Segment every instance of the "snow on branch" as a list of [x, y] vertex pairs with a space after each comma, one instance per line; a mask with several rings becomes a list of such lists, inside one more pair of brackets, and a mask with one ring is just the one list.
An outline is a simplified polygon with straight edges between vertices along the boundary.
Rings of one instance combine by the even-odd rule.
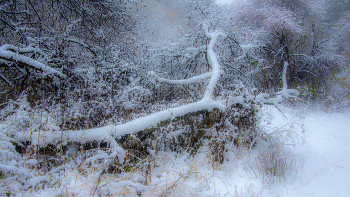
[[159, 122], [164, 121], [168, 119], [174, 119], [177, 117], [183, 116], [189, 113], [203, 110], [207, 110], [211, 111], [215, 108], [223, 110], [227, 107], [223, 104], [213, 100], [203, 99], [199, 101], [191, 104], [182, 106], [175, 108], [169, 108], [165, 110], [151, 114], [147, 116], [139, 118], [121, 125], [117, 125], [113, 130], [112, 134], [114, 137], [123, 135], [128, 134], [132, 134], [138, 131], [144, 130], [144, 129], [152, 127], [156, 127]]
[[[223, 104], [212, 99], [212, 94], [215, 87], [220, 77], [221, 70], [215, 54], [213, 50], [216, 41], [219, 36], [225, 36], [224, 34], [216, 31], [214, 33], [210, 33], [206, 32], [207, 37], [211, 39], [211, 40], [208, 46], [207, 52], [210, 66], [212, 67], [212, 72], [206, 73], [189, 79], [181, 80], [170, 80], [158, 77], [154, 72], [151, 72], [151, 75], [156, 76], [160, 82], [165, 82], [173, 84], [180, 84], [193, 83], [203, 79], [211, 76], [208, 86], [206, 88], [203, 99], [197, 102], [179, 107], [175, 108], [171, 108], [142, 117], [126, 123], [124, 124], [115, 126], [111, 134], [115, 137], [120, 136], [127, 134], [132, 134], [139, 131], [152, 127], [156, 127], [159, 122], [164, 121], [168, 119], [175, 119], [176, 117], [183, 116], [187, 114], [192, 112], [196, 112], [202, 110], [212, 110], [216, 108], [220, 110], [225, 110], [226, 106]], [[100, 128], [92, 132], [98, 132], [101, 128]]]
[[[197, 76], [187, 79], [179, 80], [171, 80], [159, 77], [155, 72], [151, 71], [149, 74], [152, 76], [156, 77], [156, 78], [159, 82], [163, 82], [171, 84], [180, 85], [189, 84], [204, 80], [205, 79], [209, 77], [211, 77], [211, 78], [208, 85], [205, 90], [204, 97], [204, 99], [212, 99], [212, 95], [214, 91], [214, 89], [220, 77], [221, 69], [220, 64], [219, 64], [215, 53], [213, 49], [214, 46], [218, 37], [221, 36], [226, 37], [226, 35], [220, 32], [216, 31], [210, 34], [205, 26], [205, 32], [207, 37], [211, 39], [209, 44], [207, 47], [207, 55], [209, 62], [210, 67], [211, 65], [212, 71], [213, 72], [210, 72]], [[199, 50], [196, 48], [188, 48], [187, 50], [191, 51], [194, 50]]]
[[45, 56], [47, 55], [40, 50], [40, 49], [29, 46], [30, 47], [20, 48], [13, 45], [7, 44], [5, 44], [0, 47], [0, 50], [14, 51], [20, 53], [20, 54], [25, 53], [30, 53], [35, 52], [40, 54], [44, 56]]
[[62, 78], [66, 78], [66, 75], [65, 75], [61, 72], [33, 59], [20, 54], [21, 53], [26, 53], [35, 52], [42, 53], [37, 49], [32, 47], [22, 48], [17, 48], [11, 45], [6, 44], [0, 47], [0, 59], [7, 61], [20, 63], [20, 64], [36, 69], [40, 70], [47, 74], [54, 74]]
[[226, 37], [226, 35], [220, 32], [216, 31], [213, 33], [209, 33], [206, 27], [206, 36], [211, 39], [209, 44], [208, 47], [207, 52], [209, 63], [212, 69], [212, 73], [213, 73], [208, 85], [206, 88], [204, 95], [204, 99], [212, 99], [212, 95], [214, 91], [215, 86], [217, 85], [217, 81], [218, 81], [220, 77], [221, 69], [220, 64], [219, 64], [215, 53], [213, 49], [214, 46], [218, 37], [221, 36]]
[[286, 77], [287, 73], [287, 68], [289, 64], [287, 63], [289, 62], [284, 62], [284, 67], [282, 77], [283, 86], [282, 91], [288, 90], [287, 89], [287, 81]]
[[297, 96], [299, 95], [299, 92], [297, 90], [293, 89], [288, 89], [286, 76], [287, 74], [287, 68], [289, 64], [287, 63], [289, 62], [284, 62], [284, 67], [282, 77], [283, 86], [282, 91], [277, 92], [276, 95], [280, 95], [284, 97], [285, 98], [296, 97], [291, 95], [292, 94], [293, 94]]
[[[110, 148], [119, 148], [119, 146], [113, 138], [127, 134], [133, 134], [136, 132], [141, 131], [148, 128], [156, 127], [158, 123], [170, 119], [175, 119], [176, 117], [180, 117], [192, 112], [195, 112], [203, 110], [207, 110], [211, 111], [215, 108], [218, 109], [223, 110], [227, 107], [223, 104], [213, 100], [203, 99], [197, 102], [175, 108], [169, 108], [165, 110], [159, 112], [153, 113], [147, 116], [136, 119], [120, 125], [110, 125], [103, 127], [92, 129], [86, 130], [70, 131], [64, 132], [63, 136], [66, 141], [71, 141], [84, 143], [90, 141], [96, 140], [97, 141], [104, 141], [110, 143]], [[32, 145], [38, 145], [43, 147], [62, 138], [62, 134], [56, 131], [51, 133], [41, 134], [39, 137], [39, 132], [34, 132], [25, 134], [23, 133], [17, 133], [14, 138], [19, 141], [29, 141], [29, 139], [32, 139]]]
[[264, 93], [260, 93], [260, 94], [256, 96], [256, 100], [259, 100], [265, 103], [271, 103], [275, 105], [275, 106], [279, 103], [280, 103], [285, 99], [291, 98], [295, 98], [299, 95], [299, 91], [298, 91], [294, 89], [288, 89], [286, 74], [287, 75], [288, 62], [284, 62], [284, 65], [282, 77], [283, 86], [282, 91], [277, 92], [275, 95], [277, 97], [271, 97], [271, 95]]
[[171, 108], [158, 112], [149, 115], [145, 117], [140, 118], [121, 125], [116, 126], [114, 132], [112, 133], [114, 137], [123, 135], [128, 134], [132, 134], [138, 131], [144, 130], [144, 129], [157, 126], [159, 122], [169, 119], [173, 119], [180, 116], [183, 116], [189, 113], [198, 111], [206, 109], [207, 110], [211, 110], [215, 108], [223, 110], [227, 107], [223, 104], [218, 102], [212, 99], [212, 95], [215, 87], [220, 77], [221, 70], [215, 54], [213, 50], [216, 41], [219, 36], [225, 36], [224, 34], [217, 31], [213, 33], [208, 33], [206, 30], [206, 34], [208, 38], [212, 38], [208, 46], [207, 52], [210, 66], [212, 67], [212, 72], [206, 73], [189, 79], [183, 80], [170, 80], [158, 77], [154, 72], [151, 72], [151, 75], [156, 76], [160, 82], [165, 82], [173, 84], [180, 84], [193, 83], [203, 79], [207, 77], [211, 76], [208, 86], [206, 88], [203, 99], [197, 102], [179, 107], [175, 108]]
[[[207, 33], [208, 38], [211, 38], [207, 51], [210, 66], [212, 67], [212, 71], [189, 79], [181, 80], [170, 80], [159, 78], [153, 71], [151, 74], [158, 77], [158, 81], [176, 84], [182, 84], [191, 83], [211, 77], [208, 85], [206, 88], [204, 96], [200, 101], [175, 108], [169, 108], [162, 111], [156, 112], [144, 117], [142, 117], [120, 125], [110, 125], [103, 127], [88, 130], [70, 131], [63, 132], [64, 139], [68, 141], [84, 142], [96, 140], [98, 141], [102, 140], [110, 143], [110, 147], [122, 154], [123, 150], [114, 139], [120, 136], [128, 134], [133, 134], [148, 128], [156, 127], [160, 122], [168, 120], [174, 120], [178, 117], [184, 116], [187, 114], [204, 110], [210, 111], [214, 109], [225, 110], [226, 106], [220, 102], [213, 100], [212, 95], [215, 87], [220, 77], [221, 70], [215, 54], [213, 48], [218, 37], [225, 34], [216, 31], [213, 33]], [[48, 136], [41, 135], [40, 137], [38, 132], [32, 132], [31, 135], [26, 135], [22, 133], [16, 134], [15, 139], [21, 141], [29, 139], [38, 139], [33, 144], [44, 146], [51, 143], [56, 140], [61, 139], [63, 133], [55, 131]]]
[[149, 71], [149, 75], [154, 77], [160, 82], [167, 83], [175, 85], [182, 85], [195, 83], [203, 80], [212, 76], [212, 72], [210, 72], [197, 76], [188, 79], [178, 80], [171, 80], [159, 77], [155, 72], [151, 71], [150, 73]]
[[279, 37], [281, 34], [286, 33], [293, 35], [298, 34], [303, 32], [303, 28], [299, 23], [294, 13], [288, 10], [281, 10], [274, 7], [269, 7], [271, 8], [264, 8], [266, 9], [264, 14], [266, 18], [263, 22], [266, 26], [267, 27], [269, 32], [274, 34], [274, 36]]

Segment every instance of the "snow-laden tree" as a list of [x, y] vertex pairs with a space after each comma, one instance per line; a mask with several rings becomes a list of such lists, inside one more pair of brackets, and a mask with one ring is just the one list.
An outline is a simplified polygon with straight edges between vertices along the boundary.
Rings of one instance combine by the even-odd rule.
[[60, 125], [67, 128], [84, 127], [102, 124], [108, 116], [122, 110], [122, 103], [129, 102], [128, 97], [135, 87], [136, 73], [134, 48], [135, 39], [132, 31], [135, 26], [136, 19], [130, 16], [137, 1], [74, 1], [69, 0], [65, 1], [2, 1], [0, 11], [2, 35], [0, 39], [1, 47], [0, 59], [1, 69], [1, 95], [2, 101], [18, 98], [24, 90], [30, 95], [28, 99], [32, 105], [43, 104], [47, 110], [51, 110], [46, 105], [50, 102], [61, 114]]
[[[8, 81], [17, 81], [21, 78], [16, 73], [16, 65], [17, 71], [23, 74], [26, 69], [30, 69], [36, 66], [31, 65], [25, 65], [19, 60], [24, 54], [28, 57], [49, 67], [57, 68], [62, 71], [67, 72], [78, 64], [82, 64], [88, 62], [102, 60], [110, 60], [110, 54], [117, 49], [126, 50], [127, 47], [113, 46], [112, 43], [116, 43], [125, 39], [125, 34], [130, 31], [134, 24], [134, 20], [127, 14], [126, 10], [132, 3], [127, 4], [121, 1], [109, 1], [96, 3], [92, 2], [66, 1], [40, 1], [40, 3], [35, 1], [2, 1], [0, 12], [2, 35], [0, 39], [1, 45], [10, 44], [1, 48], [4, 51], [8, 51], [2, 56], [3, 74], [14, 75], [9, 77]], [[10, 59], [8, 55], [9, 51], [22, 55], [17, 58]], [[13, 63], [13, 66], [9, 66], [8, 63]], [[12, 67], [12, 71], [7, 67]], [[26, 74], [30, 76], [31, 72]]]
[[[292, 86], [308, 84], [315, 88], [326, 81], [331, 72], [339, 67], [335, 57], [334, 48], [328, 48], [332, 45], [325, 27], [322, 22], [325, 15], [325, 6], [324, 1], [307, 1], [309, 2], [295, 0], [289, 1], [257, 1], [249, 0], [236, 3], [232, 13], [232, 20], [236, 26], [241, 32], [235, 35], [239, 44], [243, 46], [241, 51], [246, 51], [245, 54], [250, 54], [249, 57], [239, 59], [249, 65], [251, 71], [245, 72], [245, 76], [255, 85], [268, 91], [272, 90], [277, 91], [281, 86], [281, 77], [285, 61], [289, 63], [287, 78]], [[317, 84], [313, 83], [317, 80]]]

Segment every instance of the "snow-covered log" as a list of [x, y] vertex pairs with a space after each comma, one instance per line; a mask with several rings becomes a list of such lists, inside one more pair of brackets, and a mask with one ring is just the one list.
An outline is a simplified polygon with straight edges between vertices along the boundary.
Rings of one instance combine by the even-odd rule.
[[[117, 137], [138, 132], [148, 128], [157, 127], [157, 125], [163, 121], [174, 120], [185, 115], [205, 110], [210, 111], [214, 109], [218, 109], [222, 111], [226, 110], [226, 105], [213, 99], [213, 91], [220, 77], [221, 70], [215, 54], [213, 48], [219, 36], [224, 36], [224, 34], [217, 31], [213, 33], [206, 32], [206, 34], [211, 40], [208, 46], [207, 51], [209, 63], [212, 69], [212, 71], [199, 76], [184, 80], [169, 80], [160, 78], [154, 73], [150, 73], [157, 77], [159, 81], [166, 82], [173, 84], [182, 84], [198, 82], [208, 77], [211, 77], [208, 85], [205, 90], [203, 97], [200, 101], [175, 108], [169, 108], [162, 111], [156, 112], [144, 117], [142, 117], [120, 125], [110, 125], [103, 127], [87, 130], [69, 131], [63, 132], [64, 140], [69, 141], [84, 142], [97, 140], [98, 141], [102, 140], [110, 143], [110, 148], [118, 148], [119, 146], [114, 139]], [[38, 139], [38, 141], [33, 143], [42, 146], [44, 146], [51, 143], [49, 139], [54, 139], [59, 140], [62, 136], [62, 132], [57, 132], [53, 133], [48, 136], [38, 136], [39, 132], [32, 132], [30, 137], [19, 134], [14, 138], [19, 141], [34, 139]]]
[[[220, 110], [225, 110], [226, 106], [218, 101], [213, 100], [212, 96], [215, 87], [220, 77], [221, 70], [215, 54], [213, 48], [219, 36], [225, 36], [223, 33], [216, 31], [214, 33], [210, 33], [206, 32], [207, 37], [211, 39], [207, 51], [209, 63], [212, 69], [212, 72], [207, 73], [185, 80], [169, 80], [157, 77], [160, 82], [167, 82], [173, 84], [182, 84], [198, 82], [211, 75], [209, 83], [205, 90], [203, 97], [203, 99], [197, 102], [179, 107], [175, 108], [171, 108], [158, 112], [149, 115], [145, 117], [139, 118], [124, 124], [115, 126], [111, 134], [115, 137], [127, 134], [132, 134], [139, 131], [152, 127], [156, 127], [159, 122], [169, 119], [174, 119], [177, 117], [183, 116], [189, 113], [195, 112], [203, 110], [208, 110], [210, 111], [216, 108]], [[152, 75], [156, 75], [155, 73], [151, 73]]]

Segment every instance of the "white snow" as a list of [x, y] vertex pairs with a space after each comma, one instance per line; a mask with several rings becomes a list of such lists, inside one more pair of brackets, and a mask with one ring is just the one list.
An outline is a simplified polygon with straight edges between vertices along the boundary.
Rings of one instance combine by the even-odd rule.
[[275, 182], [268, 190], [264, 191], [263, 196], [315, 196], [319, 197], [336, 196], [349, 196], [350, 192], [350, 183], [348, 180], [350, 176], [350, 158], [349, 154], [350, 148], [350, 114], [347, 112], [342, 113], [338, 112], [333, 112], [327, 113], [316, 107], [303, 106], [297, 109], [285, 108], [282, 109], [288, 118], [288, 120], [279, 114], [279, 111], [270, 106], [266, 106], [264, 111], [270, 114], [270, 124], [263, 125], [273, 131], [277, 128], [281, 128], [288, 129], [294, 133], [288, 143], [290, 143], [289, 147], [291, 154], [295, 156], [297, 164], [298, 171], [290, 175], [285, 182]]
[[152, 71], [148, 74], [150, 74], [150, 76], [156, 77], [156, 79], [160, 82], [172, 84], [177, 85], [182, 85], [195, 83], [210, 77], [212, 76], [212, 72], [210, 72], [197, 76], [188, 79], [176, 80], [171, 80], [159, 77], [155, 72]]
[[210, 111], [215, 108], [223, 110], [227, 107], [223, 104], [213, 100], [205, 98], [197, 102], [175, 108], [169, 108], [165, 110], [159, 112], [153, 113], [147, 116], [135, 119], [124, 124], [118, 125], [110, 125], [103, 127], [85, 130], [71, 131], [61, 131], [45, 132], [41, 131], [31, 132], [16, 132], [14, 138], [15, 140], [22, 141], [32, 141], [33, 146], [38, 144], [42, 147], [52, 143], [60, 140], [63, 136], [66, 141], [71, 141], [84, 143], [92, 140], [109, 142], [111, 148], [118, 148], [119, 146], [112, 136], [116, 137], [121, 136], [127, 134], [132, 134], [138, 131], [143, 130], [147, 128], [156, 127], [158, 123], [162, 121], [180, 116], [186, 115], [187, 113], [194, 112], [206, 109]]
[[222, 5], [229, 4], [234, 2], [234, 0], [216, 0], [215, 2], [220, 5]]
[[11, 173], [13, 174], [17, 174], [21, 176], [25, 176], [24, 177], [28, 175], [29, 173], [27, 169], [19, 168], [15, 167], [17, 166], [12, 165], [0, 164], [0, 170], [3, 172]]
[[182, 106], [175, 108], [169, 108], [163, 111], [157, 112], [144, 117], [139, 118], [121, 125], [114, 126], [114, 136], [120, 136], [126, 134], [133, 134], [134, 132], [142, 130], [148, 128], [157, 126], [158, 123], [162, 121], [180, 116], [186, 115], [187, 113], [194, 112], [206, 109], [210, 111], [215, 108], [221, 109], [221, 110], [225, 109], [225, 105], [219, 102], [212, 100], [206, 99], [202, 99], [202, 100], [194, 103]]
[[26, 161], [23, 163], [28, 164], [32, 166], [34, 166], [39, 162], [35, 159], [30, 159]]
[[[284, 151], [294, 159], [294, 168], [283, 178], [275, 178], [275, 180], [270, 180], [264, 179], [254, 165], [254, 158], [257, 153], [253, 150], [250, 152], [244, 152], [241, 157], [233, 152], [228, 154], [228, 160], [222, 165], [216, 168], [212, 166], [205, 155], [200, 153], [191, 159], [187, 159], [186, 154], [179, 158], [175, 158], [168, 153], [166, 162], [154, 171], [157, 175], [152, 178], [153, 184], [147, 189], [145, 194], [151, 194], [150, 190], [154, 192], [158, 191], [157, 195], [161, 194], [159, 190], [171, 187], [175, 182], [174, 190], [183, 196], [191, 196], [195, 195], [206, 196], [261, 196], [265, 197], [280, 196], [315, 196], [319, 197], [338, 196], [344, 197], [349, 196], [350, 190], [350, 183], [347, 178], [350, 177], [350, 158], [349, 154], [350, 148], [350, 113], [327, 113], [319, 109], [314, 109], [303, 105], [299, 108], [281, 107], [288, 120], [273, 106], [264, 106], [261, 115], [263, 116], [261, 126], [265, 128], [267, 133], [274, 134], [280, 134], [285, 140]], [[203, 148], [203, 152], [207, 151]]]
[[[212, 163], [210, 158], [208, 145], [204, 145], [194, 157], [186, 153], [179, 154], [171, 152], [151, 152], [157, 158], [156, 165], [149, 174], [147, 186], [142, 184], [145, 180], [144, 173], [140, 172], [125, 172], [119, 175], [101, 174], [101, 171], [83, 174], [74, 169], [64, 176], [51, 175], [53, 180], [59, 180], [60, 186], [49, 187], [27, 193], [28, 196], [74, 195], [79, 196], [89, 195], [98, 196], [100, 191], [112, 195], [125, 194], [127, 190], [132, 197], [140, 193], [144, 196], [159, 196], [165, 193], [175, 196], [256, 196], [268, 197], [277, 196], [312, 196], [323, 197], [334, 196], [345, 197], [349, 195], [350, 158], [349, 154], [350, 148], [350, 112], [326, 112], [317, 107], [302, 104], [298, 107], [288, 107], [280, 104], [280, 109], [284, 115], [273, 105], [264, 105], [259, 113], [261, 120], [259, 128], [263, 129], [268, 136], [278, 136], [284, 143], [280, 151], [291, 158], [293, 164], [284, 177], [269, 177], [261, 172], [257, 158], [259, 154], [259, 148], [253, 148], [249, 150], [240, 150], [233, 147], [225, 155], [227, 159], [222, 165]], [[123, 163], [125, 152], [121, 147], [114, 149], [112, 154], [107, 154], [102, 150], [95, 156], [86, 159], [85, 163], [93, 166], [108, 165], [107, 161], [118, 155], [119, 163]], [[109, 133], [113, 129], [119, 128], [121, 133], [128, 133], [128, 129], [136, 129], [131, 125], [142, 125], [151, 119], [146, 117], [139, 123], [135, 122], [118, 126], [95, 129], [99, 133]], [[1, 164], [0, 168], [5, 171], [27, 176], [29, 172], [17, 167], [15, 161], [6, 165]], [[44, 176], [32, 177], [24, 181], [23, 187], [27, 188], [34, 187], [43, 182], [50, 181]], [[37, 160], [27, 160], [26, 164], [35, 165]], [[155, 118], [166, 112], [160, 112]], [[97, 179], [102, 182], [97, 184]]]
[[288, 62], [284, 62], [284, 67], [283, 71], [282, 78], [283, 87], [281, 91], [275, 93], [277, 94], [273, 95], [270, 95], [265, 93], [261, 93], [257, 95], [255, 99], [263, 102], [264, 103], [269, 103], [274, 104], [277, 108], [278, 106], [278, 104], [282, 102], [284, 99], [295, 98], [299, 95], [299, 91], [298, 91], [294, 89], [288, 89], [286, 76], [287, 74]]
[[114, 188], [129, 186], [136, 189], [137, 192], [141, 192], [145, 190], [146, 188], [147, 187], [138, 183], [135, 183], [131, 181], [119, 181], [121, 182], [117, 182], [111, 183], [111, 187], [116, 187]]
[[46, 56], [46, 54], [42, 52], [39, 48], [35, 48], [30, 46], [23, 48], [17, 47], [13, 45], [7, 44], [5, 44], [0, 47], [0, 50], [11, 50], [16, 51], [20, 53], [25, 53], [36, 52], [42, 55]]
[[284, 62], [284, 65], [282, 77], [283, 86], [282, 91], [288, 90], [287, 89], [287, 78], [286, 80], [287, 73], [287, 69], [289, 64], [287, 63], [289, 62]]
[[208, 46], [207, 52], [208, 58], [210, 65], [212, 68], [212, 73], [213, 73], [208, 85], [206, 88], [204, 95], [204, 98], [211, 98], [212, 100], [212, 95], [214, 91], [215, 86], [217, 85], [217, 81], [219, 80], [221, 72], [220, 69], [220, 64], [219, 64], [215, 53], [213, 49], [214, 46], [219, 36], [226, 37], [226, 35], [220, 32], [216, 31], [212, 33], [209, 33], [206, 27], [206, 36], [209, 38], [211, 38], [210, 42]]
[[28, 179], [24, 185], [23, 186], [24, 189], [28, 189], [30, 187], [34, 188], [37, 185], [42, 182], [49, 182], [49, 178], [48, 178], [45, 176], [38, 176], [40, 177], [35, 177]]

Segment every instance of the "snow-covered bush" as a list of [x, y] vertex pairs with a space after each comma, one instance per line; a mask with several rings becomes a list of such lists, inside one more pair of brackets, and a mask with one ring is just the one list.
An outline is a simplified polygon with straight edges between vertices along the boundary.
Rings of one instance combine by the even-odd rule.
[[[35, 130], [39, 127], [34, 128], [33, 125], [37, 126], [41, 125], [38, 117], [28, 113], [32, 111], [29, 105], [25, 100], [25, 98], [21, 98], [20, 101], [14, 102], [10, 102], [2, 111], [1, 117], [2, 121], [0, 125], [0, 145], [1, 149], [0, 166], [0, 171], [1, 177], [0, 184], [2, 189], [0, 195], [10, 195], [21, 191], [22, 190], [28, 190], [28, 188], [41, 188], [45, 183], [49, 182], [49, 178], [46, 176], [38, 172], [37, 168], [40, 164], [37, 159], [33, 146], [26, 147], [21, 143], [23, 141], [15, 139], [16, 133], [25, 133], [31, 129]], [[50, 125], [50, 121], [46, 121], [47, 124], [41, 128], [43, 132], [50, 127], [55, 127], [54, 125]], [[25, 155], [17, 153], [19, 152], [27, 152]]]

